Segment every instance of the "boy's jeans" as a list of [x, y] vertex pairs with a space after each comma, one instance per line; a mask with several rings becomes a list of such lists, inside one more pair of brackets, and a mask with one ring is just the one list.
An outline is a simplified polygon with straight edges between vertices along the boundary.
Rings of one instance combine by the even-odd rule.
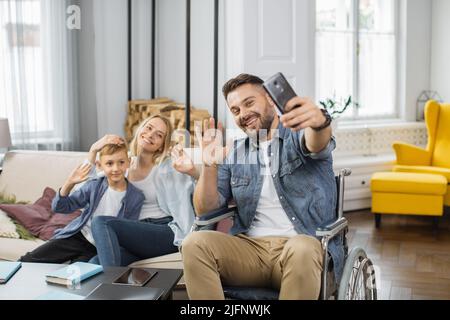
[[138, 260], [160, 256], [178, 251], [177, 247], [173, 245], [174, 238], [174, 234], [168, 224], [172, 219], [172, 217], [168, 217], [157, 219], [147, 219], [139, 221], [135, 221], [108, 216], [98, 216], [93, 219], [92, 224], [92, 232], [96, 244], [98, 255], [98, 261], [94, 257], [90, 262], [99, 262], [104, 266], [125, 266]]

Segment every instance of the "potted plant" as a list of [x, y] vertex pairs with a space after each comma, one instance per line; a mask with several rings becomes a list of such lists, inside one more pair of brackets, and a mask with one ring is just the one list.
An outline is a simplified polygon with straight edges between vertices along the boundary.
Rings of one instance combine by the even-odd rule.
[[336, 129], [337, 125], [337, 120], [349, 107], [353, 105], [354, 107], [359, 108], [359, 104], [358, 103], [353, 101], [353, 99], [351, 95], [347, 96], [349, 97], [342, 97], [338, 99], [337, 100], [334, 96], [333, 98], [328, 98], [319, 102], [322, 107], [327, 110], [333, 120], [333, 129]]

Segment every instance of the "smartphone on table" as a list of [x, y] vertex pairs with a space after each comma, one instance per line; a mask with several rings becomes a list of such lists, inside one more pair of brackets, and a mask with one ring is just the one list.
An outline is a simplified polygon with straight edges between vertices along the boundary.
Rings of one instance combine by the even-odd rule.
[[269, 95], [277, 106], [281, 113], [284, 114], [285, 112], [286, 103], [297, 95], [283, 74], [279, 72], [274, 75], [268, 79], [263, 83], [263, 86]]

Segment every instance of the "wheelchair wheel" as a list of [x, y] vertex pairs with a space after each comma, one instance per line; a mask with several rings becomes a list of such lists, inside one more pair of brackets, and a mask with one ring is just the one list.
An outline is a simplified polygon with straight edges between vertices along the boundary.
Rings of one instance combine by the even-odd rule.
[[352, 249], [346, 260], [342, 276], [339, 287], [338, 296], [338, 300], [377, 300], [377, 293], [375, 277], [375, 271], [372, 263], [362, 248], [357, 247], [357, 248]]

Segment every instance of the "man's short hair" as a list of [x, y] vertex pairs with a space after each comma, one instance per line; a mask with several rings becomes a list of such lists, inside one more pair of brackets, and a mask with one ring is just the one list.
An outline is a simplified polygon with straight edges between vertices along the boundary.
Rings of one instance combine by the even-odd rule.
[[128, 157], [128, 148], [126, 144], [127, 143], [123, 143], [119, 145], [117, 144], [108, 144], [103, 147], [100, 151], [99, 153], [99, 157], [101, 157], [105, 155], [112, 155], [119, 152], [125, 152], [125, 153]]
[[234, 78], [231, 79], [225, 83], [222, 89], [223, 94], [226, 100], [228, 95], [228, 94], [244, 84], [251, 84], [262, 87], [262, 85], [264, 81], [260, 78], [256, 76], [249, 74], [245, 74], [243, 73]]

